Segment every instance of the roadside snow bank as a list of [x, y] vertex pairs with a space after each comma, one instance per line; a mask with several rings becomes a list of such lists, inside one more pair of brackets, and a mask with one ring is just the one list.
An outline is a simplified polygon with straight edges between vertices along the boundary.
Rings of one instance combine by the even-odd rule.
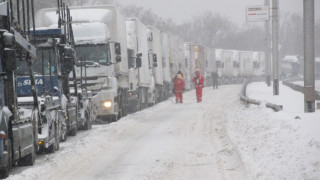
[[299, 93], [291, 90], [290, 88], [280, 85], [280, 96], [272, 96], [272, 87], [268, 87], [263, 83], [253, 83], [248, 85], [247, 92], [248, 97], [277, 104], [282, 104], [285, 110], [276, 113], [269, 109], [265, 108], [263, 104], [259, 106], [251, 105], [248, 109], [239, 103], [229, 109], [226, 114], [228, 122], [226, 122], [227, 132], [239, 152], [248, 172], [252, 179], [318, 179], [320, 175], [320, 112], [305, 114], [303, 111], [303, 96]]

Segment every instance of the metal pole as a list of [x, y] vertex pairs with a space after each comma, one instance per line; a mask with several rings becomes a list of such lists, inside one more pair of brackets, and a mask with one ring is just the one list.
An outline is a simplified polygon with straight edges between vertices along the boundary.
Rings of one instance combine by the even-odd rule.
[[314, 33], [314, 0], [304, 0], [303, 4], [304, 24], [304, 89], [305, 87], [304, 96], [304, 102], [305, 112], [315, 112], [315, 58], [315, 54]]
[[278, 3], [279, 5], [278, 0], [272, 0], [272, 40], [272, 51], [273, 69], [273, 95], [279, 95], [279, 57], [278, 43]]
[[[271, 60], [269, 54], [270, 54], [269, 50], [270, 52], [270, 20], [268, 19], [269, 20], [265, 21], [266, 40], [266, 44], [265, 61], [266, 61], [265, 66], [266, 78], [266, 82], [268, 86], [271, 86], [271, 76], [270, 78], [271, 70]], [[265, 5], [269, 7], [268, 8], [270, 7], [270, 0], [265, 0]]]

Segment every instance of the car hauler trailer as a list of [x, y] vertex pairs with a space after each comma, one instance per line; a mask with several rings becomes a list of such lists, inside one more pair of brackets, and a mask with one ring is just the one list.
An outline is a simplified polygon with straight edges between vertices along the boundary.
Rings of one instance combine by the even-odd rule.
[[[16, 62], [18, 58], [31, 64], [36, 57], [36, 52], [35, 48], [27, 39], [31, 38], [26, 36], [26, 25], [22, 26], [19, 22], [13, 23], [14, 15], [20, 14], [22, 12], [15, 12], [13, 5], [18, 6], [13, 2], [9, 3], [6, 1], [0, 3], [0, 8], [5, 10], [1, 12], [0, 21], [0, 135], [0, 174], [1, 178], [6, 178], [9, 174], [10, 169], [17, 164], [20, 165], [33, 165], [35, 160], [35, 153], [38, 148], [37, 144], [38, 128], [38, 124], [39, 108], [36, 93], [34, 88], [31, 107], [29, 111], [24, 109], [19, 106], [16, 94], [16, 88], [15, 80], [16, 76], [15, 71], [17, 67]], [[30, 70], [28, 75], [32, 76], [32, 70]], [[28, 2], [28, 7], [34, 6]], [[27, 18], [29, 27], [31, 21]], [[26, 18], [24, 11], [23, 13], [23, 18]], [[31, 83], [35, 88], [35, 82]], [[18, 31], [23, 32], [22, 36]], [[27, 12], [31, 11], [29, 8]], [[20, 27], [23, 27], [23, 31]]]
[[[90, 6], [86, 7], [70, 7], [70, 12], [73, 19], [72, 24], [75, 41], [75, 45], [77, 53], [76, 72], [85, 78], [85, 85], [88, 91], [91, 91], [93, 95], [92, 100], [93, 104], [97, 107], [96, 115], [98, 120], [116, 120], [127, 113], [127, 91], [129, 87], [129, 77], [127, 51], [125, 22], [118, 10], [115, 6]], [[36, 22], [39, 22], [39, 26], [49, 27], [58, 23], [57, 20], [56, 9], [45, 9], [41, 11], [42, 15]], [[81, 66], [85, 66], [85, 72], [81, 72]], [[88, 16], [88, 14], [94, 14], [94, 16]], [[81, 78], [77, 76], [77, 80]]]

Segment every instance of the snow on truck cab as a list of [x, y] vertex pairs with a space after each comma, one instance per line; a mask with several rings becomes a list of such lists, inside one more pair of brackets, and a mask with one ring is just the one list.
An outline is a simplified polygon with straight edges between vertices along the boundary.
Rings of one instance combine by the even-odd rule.
[[[74, 34], [76, 53], [77, 51], [76, 72], [77, 76], [76, 77], [78, 83], [81, 77], [86, 77], [79, 83], [83, 83], [87, 90], [93, 93], [92, 102], [97, 108], [96, 112], [99, 119], [107, 119], [111, 118], [115, 120], [126, 114], [127, 109], [126, 105], [127, 97], [127, 91], [129, 87], [128, 68], [127, 55], [125, 22], [115, 6], [90, 6], [86, 7], [70, 7], [70, 11], [72, 18], [72, 26]], [[42, 9], [36, 19], [39, 27], [48, 27], [57, 25], [57, 19], [56, 9]], [[89, 13], [93, 16], [88, 16]]]

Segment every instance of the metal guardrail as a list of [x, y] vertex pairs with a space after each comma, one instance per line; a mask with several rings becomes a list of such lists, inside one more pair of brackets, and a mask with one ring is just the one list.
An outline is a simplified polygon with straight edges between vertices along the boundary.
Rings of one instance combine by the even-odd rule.
[[[247, 85], [250, 83], [246, 81], [243, 85], [242, 88], [240, 96], [240, 100], [245, 103], [247, 104], [251, 104], [260, 105], [261, 103], [262, 102], [254, 99], [252, 99], [246, 96], [246, 93]], [[281, 105], [274, 104], [270, 103], [266, 103], [266, 107], [269, 108], [270, 108], [277, 112], [283, 110], [283, 106]]]
[[[304, 93], [304, 86], [299, 85], [292, 82], [288, 80], [284, 80], [283, 83], [283, 85], [285, 85], [296, 91], [303, 93]], [[320, 91], [315, 91], [315, 98], [316, 100], [320, 100]]]

